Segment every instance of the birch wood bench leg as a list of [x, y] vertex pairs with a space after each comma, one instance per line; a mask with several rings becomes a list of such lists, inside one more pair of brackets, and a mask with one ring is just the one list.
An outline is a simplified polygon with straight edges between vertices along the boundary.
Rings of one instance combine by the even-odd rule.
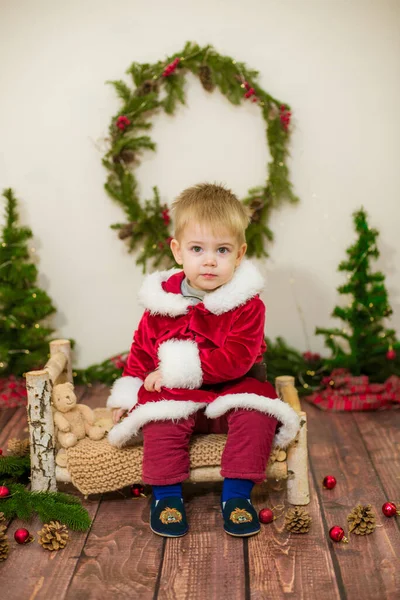
[[308, 470], [307, 424], [307, 419], [306, 414], [301, 410], [301, 406], [297, 390], [295, 386], [295, 379], [291, 376], [280, 376], [275, 379], [275, 384], [278, 395], [294, 409], [299, 415], [301, 425], [297, 436], [295, 440], [289, 447], [287, 451], [287, 466], [288, 470], [287, 493], [289, 503], [296, 505], [307, 505], [310, 501]]
[[59, 339], [50, 342], [50, 357], [43, 370], [26, 372], [27, 402], [27, 410], [30, 444], [31, 472], [31, 491], [57, 491], [55, 455], [55, 433], [51, 397], [53, 385], [67, 381], [73, 382], [70, 340]]
[[288, 449], [287, 456], [288, 475], [287, 486], [287, 494], [289, 503], [295, 505], [305, 505], [309, 504], [310, 500], [308, 472], [307, 429], [307, 418], [305, 412], [300, 412], [299, 415], [301, 420], [300, 430], [295, 440]]

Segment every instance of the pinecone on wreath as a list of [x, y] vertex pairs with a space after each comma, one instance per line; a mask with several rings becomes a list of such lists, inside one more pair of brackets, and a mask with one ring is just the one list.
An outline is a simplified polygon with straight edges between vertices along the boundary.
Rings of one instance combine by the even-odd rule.
[[[8, 539], [6, 535], [7, 526], [0, 524], [0, 562], [6, 560], [8, 556], [9, 550], [9, 546]], [[3, 513], [0, 513], [0, 521], [3, 521], [4, 517]]]
[[123, 149], [119, 154], [115, 155], [114, 155], [112, 159], [115, 164], [119, 164], [123, 163], [126, 165], [131, 163], [134, 162], [135, 158], [135, 154], [132, 150], [128, 149]]
[[262, 211], [265, 205], [264, 199], [257, 197], [251, 201], [249, 205], [251, 222], [253, 223], [255, 222], [259, 222], [261, 218]]
[[375, 530], [376, 526], [376, 517], [371, 505], [363, 506], [359, 504], [354, 508], [352, 510], [347, 517], [349, 524], [349, 532], [358, 535], [366, 535], [371, 533]]
[[145, 80], [136, 90], [135, 95], [141, 97], [153, 92], [157, 92], [158, 90], [158, 82], [155, 80]]
[[50, 521], [50, 523], [44, 525], [42, 529], [38, 533], [38, 540], [42, 547], [50, 551], [62, 549], [66, 546], [68, 539], [68, 530], [66, 526], [62, 524], [58, 521]]
[[135, 224], [136, 223], [132, 222], [122, 226], [119, 230], [118, 237], [122, 240], [127, 238], [131, 236], [133, 232], [133, 229]]
[[14, 456], [21, 457], [29, 454], [30, 450], [29, 438], [23, 439], [23, 440], [16, 438], [11, 438], [8, 442], [7, 447], [7, 451], [9, 455]]
[[202, 65], [199, 69], [199, 77], [202, 85], [205, 90], [210, 92], [213, 91], [213, 90], [215, 86], [213, 81], [212, 78], [211, 70], [208, 65]]
[[312, 519], [306, 511], [302, 508], [296, 506], [288, 510], [285, 516], [285, 526], [287, 530], [293, 533], [306, 533], [309, 531]]

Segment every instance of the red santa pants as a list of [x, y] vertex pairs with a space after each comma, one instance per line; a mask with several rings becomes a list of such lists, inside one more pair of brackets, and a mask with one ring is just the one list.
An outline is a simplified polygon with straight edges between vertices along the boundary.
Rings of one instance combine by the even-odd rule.
[[278, 421], [273, 417], [255, 410], [243, 409], [234, 409], [215, 419], [207, 419], [202, 409], [188, 418], [175, 421], [154, 421], [143, 425], [143, 482], [152, 485], [169, 485], [181, 482], [189, 477], [189, 443], [192, 433], [228, 433], [227, 440], [221, 459], [221, 476], [229, 478], [248, 479], [258, 484], [265, 480], [265, 471]]

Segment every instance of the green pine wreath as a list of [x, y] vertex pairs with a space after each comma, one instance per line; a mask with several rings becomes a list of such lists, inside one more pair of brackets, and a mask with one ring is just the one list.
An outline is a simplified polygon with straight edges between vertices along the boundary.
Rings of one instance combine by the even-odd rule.
[[245, 64], [219, 54], [209, 45], [202, 48], [197, 43], [187, 42], [182, 52], [176, 53], [164, 60], [153, 64], [134, 62], [126, 72], [132, 76], [133, 85], [132, 89], [122, 80], [110, 81], [122, 102], [121, 110], [112, 118], [109, 130], [109, 148], [103, 159], [103, 164], [109, 172], [105, 187], [110, 196], [122, 206], [128, 222], [111, 225], [119, 231], [119, 238], [127, 240], [130, 253], [140, 248], [137, 261], [146, 271], [147, 261], [151, 260], [154, 267], [174, 265], [169, 246], [171, 235], [168, 205], [161, 202], [157, 187], [153, 187], [154, 197], [145, 201], [143, 205], [139, 197], [137, 180], [132, 171], [139, 163], [140, 154], [147, 150], [155, 150], [155, 144], [148, 135], [141, 135], [139, 130], [149, 130], [152, 125], [150, 119], [156, 112], [163, 110], [168, 114], [174, 114], [178, 103], [185, 103], [185, 83], [188, 72], [198, 76], [203, 87], [207, 92], [211, 92], [217, 87], [231, 103], [238, 105], [245, 101], [258, 103], [266, 125], [266, 136], [272, 158], [267, 167], [267, 175], [264, 184], [252, 187], [242, 202], [250, 207], [251, 222], [247, 231], [248, 255], [257, 257], [268, 256], [265, 245], [274, 238], [268, 222], [273, 211], [285, 201], [293, 203], [298, 201], [292, 190], [287, 163], [291, 113], [289, 105], [278, 100], [263, 90], [257, 82], [258, 72], [248, 68]]

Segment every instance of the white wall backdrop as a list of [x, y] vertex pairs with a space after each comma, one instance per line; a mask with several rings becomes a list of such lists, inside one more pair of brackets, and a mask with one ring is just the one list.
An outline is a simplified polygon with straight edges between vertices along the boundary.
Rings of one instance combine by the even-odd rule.
[[[58, 335], [77, 339], [76, 365], [83, 367], [128, 348], [141, 312], [135, 297], [144, 275], [109, 225], [125, 219], [122, 211], [102, 189], [107, 175], [101, 164], [109, 122], [119, 105], [113, 88], [104, 84], [108, 79], [128, 79], [124, 72], [133, 61], [154, 62], [180, 49], [187, 40], [214, 45], [218, 52], [232, 56], [259, 70], [262, 87], [294, 108], [291, 148], [291, 178], [301, 202], [275, 213], [272, 224], [276, 237], [269, 259], [260, 264], [269, 281], [264, 296], [268, 311], [267, 334], [272, 337], [280, 335], [299, 349], [323, 350], [323, 340], [314, 336], [314, 327], [337, 324], [329, 315], [339, 298], [335, 288], [345, 279], [336, 270], [354, 236], [351, 213], [364, 204], [373, 226], [379, 228], [381, 257], [376, 266], [384, 271], [394, 313], [392, 324], [400, 334], [400, 229], [400, 2], [396, 0], [213, 0], [178, 0], [142, 2], [135, 0], [1, 0], [0, 9], [0, 188], [12, 187], [20, 200], [21, 222], [33, 229], [41, 284], [59, 309], [54, 321]], [[186, 186], [205, 180], [224, 182], [242, 197], [250, 187], [263, 183], [268, 156], [263, 121], [256, 105], [231, 106], [218, 92], [208, 96], [194, 78], [187, 86], [187, 104], [172, 117], [161, 115], [154, 119], [153, 139], [157, 142], [157, 152], [145, 155], [137, 172], [142, 199], [157, 185], [164, 201], [169, 203]]]

